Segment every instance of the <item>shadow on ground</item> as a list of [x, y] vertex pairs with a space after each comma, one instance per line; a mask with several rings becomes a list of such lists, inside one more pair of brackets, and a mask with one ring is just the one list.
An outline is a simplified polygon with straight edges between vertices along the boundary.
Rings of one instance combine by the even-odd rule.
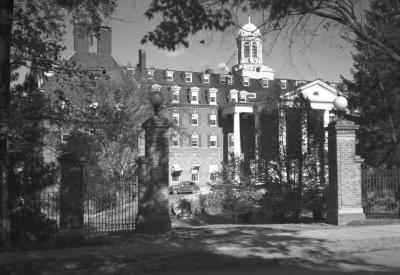
[[141, 274], [145, 273], [176, 274], [263, 274], [267, 272], [273, 274], [334, 274], [340, 273], [353, 274], [398, 274], [399, 270], [381, 264], [371, 264], [360, 258], [336, 255], [328, 249], [330, 244], [323, 240], [316, 238], [306, 238], [301, 236], [295, 227], [284, 229], [278, 226], [246, 225], [215, 225], [203, 227], [176, 227], [169, 234], [150, 235], [127, 233], [107, 236], [109, 245], [90, 247], [27, 252], [19, 255], [20, 259], [15, 258], [14, 261], [1, 261], [0, 274]]

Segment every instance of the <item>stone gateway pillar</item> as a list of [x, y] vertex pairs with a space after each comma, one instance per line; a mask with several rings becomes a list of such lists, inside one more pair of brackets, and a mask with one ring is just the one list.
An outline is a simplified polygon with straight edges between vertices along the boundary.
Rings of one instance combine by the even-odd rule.
[[153, 233], [169, 231], [171, 228], [171, 223], [169, 215], [169, 196], [168, 192], [169, 182], [169, 176], [168, 172], [169, 166], [169, 139], [168, 135], [171, 124], [168, 119], [160, 115], [156, 114], [155, 116], [145, 121], [142, 126], [145, 130], [145, 157], [141, 161], [141, 178], [139, 181], [139, 203], [138, 216], [136, 224], [136, 231], [146, 233]]
[[330, 123], [328, 127], [328, 150], [329, 178], [328, 199], [327, 224], [344, 225], [352, 221], [365, 219], [365, 215], [362, 208], [361, 169], [361, 165], [362, 159], [356, 155], [355, 148], [355, 140], [356, 130], [360, 127], [353, 122], [344, 119], [340, 119], [335, 123]]

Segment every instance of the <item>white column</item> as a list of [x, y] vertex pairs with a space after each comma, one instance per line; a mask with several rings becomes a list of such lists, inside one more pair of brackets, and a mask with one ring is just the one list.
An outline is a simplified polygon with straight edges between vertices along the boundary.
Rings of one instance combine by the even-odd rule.
[[324, 122], [324, 127], [327, 127], [329, 123], [329, 109], [325, 109], [324, 112], [324, 118], [323, 116]]
[[240, 132], [240, 114], [239, 112], [235, 112], [234, 115], [234, 152], [235, 156], [241, 157], [241, 151]]

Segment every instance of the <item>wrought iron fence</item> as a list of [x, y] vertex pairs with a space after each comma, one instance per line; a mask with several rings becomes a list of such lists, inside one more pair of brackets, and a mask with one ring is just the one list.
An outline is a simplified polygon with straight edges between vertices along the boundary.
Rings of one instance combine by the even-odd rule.
[[45, 190], [41, 192], [18, 197], [12, 202], [10, 217], [11, 222], [10, 229], [10, 239], [11, 243], [31, 243], [48, 240], [58, 231], [60, 223], [59, 200], [59, 194], [58, 190]]
[[368, 167], [365, 164], [362, 169], [362, 201], [365, 214], [367, 218], [389, 218], [396, 219], [400, 218], [400, 169], [384, 169], [386, 170]]
[[138, 211], [137, 190], [137, 185], [135, 180], [114, 180], [106, 182], [97, 181], [93, 178], [88, 180], [85, 185], [84, 200], [84, 216], [85, 232], [106, 232], [115, 231], [134, 230], [136, 217]]

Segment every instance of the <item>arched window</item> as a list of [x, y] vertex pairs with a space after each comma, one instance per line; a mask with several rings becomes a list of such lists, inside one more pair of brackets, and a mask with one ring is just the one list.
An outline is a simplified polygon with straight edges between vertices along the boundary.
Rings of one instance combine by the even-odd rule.
[[258, 43], [254, 42], [252, 44], [252, 56], [253, 58], [257, 58], [257, 44]]
[[244, 45], [244, 58], [249, 58], [250, 56], [250, 47], [249, 42], [245, 42]]

